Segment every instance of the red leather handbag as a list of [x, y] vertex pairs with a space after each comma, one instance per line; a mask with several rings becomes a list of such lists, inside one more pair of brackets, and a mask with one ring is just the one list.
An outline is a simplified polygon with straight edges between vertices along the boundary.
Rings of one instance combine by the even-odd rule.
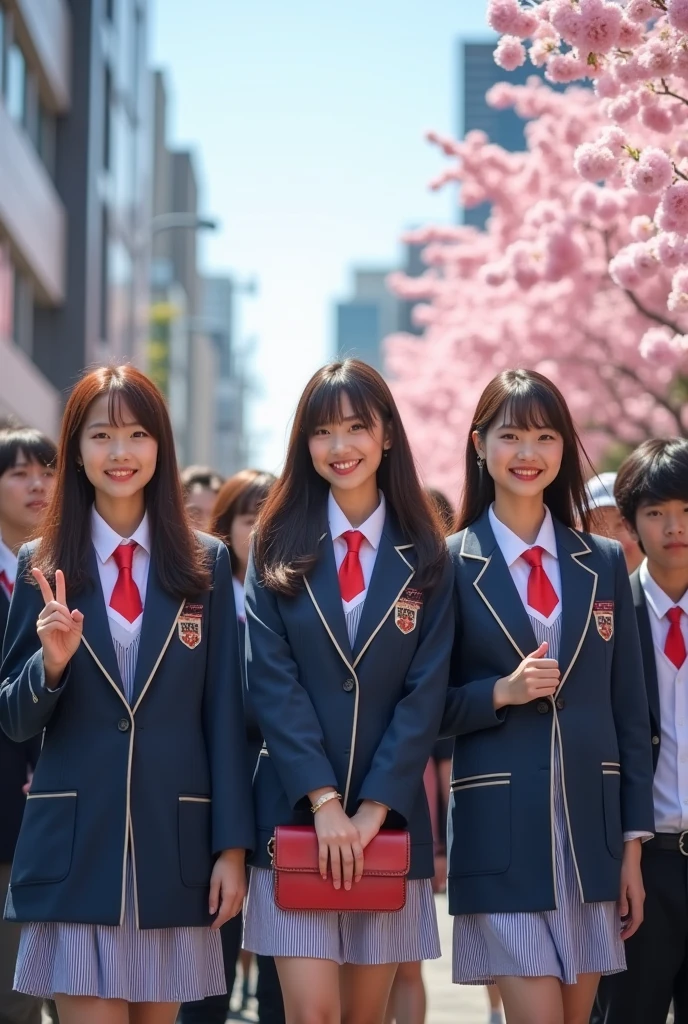
[[406, 901], [406, 878], [410, 865], [410, 837], [408, 831], [394, 830], [381, 830], [365, 849], [363, 877], [348, 891], [343, 888], [335, 890], [331, 878], [323, 879], [319, 870], [319, 846], [314, 826], [277, 826], [269, 847], [273, 862], [275, 888], [274, 893], [275, 903], [280, 909], [290, 911], [381, 912], [394, 912], [402, 909]]

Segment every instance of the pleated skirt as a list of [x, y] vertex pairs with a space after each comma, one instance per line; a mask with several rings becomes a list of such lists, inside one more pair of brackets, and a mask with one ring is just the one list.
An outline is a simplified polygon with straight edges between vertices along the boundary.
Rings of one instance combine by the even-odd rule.
[[121, 927], [71, 923], [31, 923], [22, 928], [14, 984], [16, 991], [43, 998], [51, 998], [56, 994], [126, 1000], [130, 1002], [187, 1002], [226, 992], [220, 932], [188, 927], [138, 930], [136, 926], [132, 864], [129, 860], [126, 881], [125, 916]]
[[268, 869], [252, 868], [245, 912], [243, 948], [261, 955], [328, 959], [340, 964], [374, 965], [440, 958], [441, 952], [432, 886], [430, 879], [412, 880], [407, 883], [407, 899], [404, 909], [394, 913], [283, 911], [274, 903], [274, 873]]

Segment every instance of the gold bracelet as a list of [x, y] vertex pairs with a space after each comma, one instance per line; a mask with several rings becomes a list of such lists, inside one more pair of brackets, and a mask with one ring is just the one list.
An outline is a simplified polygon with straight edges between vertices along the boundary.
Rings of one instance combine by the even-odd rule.
[[314, 815], [325, 804], [335, 798], [341, 802], [342, 798], [340, 793], [336, 791], [331, 791], [322, 795], [311, 807], [311, 811]]

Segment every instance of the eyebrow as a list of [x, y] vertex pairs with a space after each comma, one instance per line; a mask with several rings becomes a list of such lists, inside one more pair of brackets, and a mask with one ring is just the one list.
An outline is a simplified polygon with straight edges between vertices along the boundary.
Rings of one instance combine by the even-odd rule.
[[497, 429], [528, 430], [549, 430], [556, 431], [556, 428], [548, 425], [529, 427], [524, 428], [512, 423], [504, 423]]
[[[109, 422], [97, 422], [88, 425], [86, 429], [90, 430], [98, 428], [111, 428], [116, 425]], [[121, 426], [125, 427], [142, 426], [138, 423], [134, 421], [130, 422], [121, 424]]]

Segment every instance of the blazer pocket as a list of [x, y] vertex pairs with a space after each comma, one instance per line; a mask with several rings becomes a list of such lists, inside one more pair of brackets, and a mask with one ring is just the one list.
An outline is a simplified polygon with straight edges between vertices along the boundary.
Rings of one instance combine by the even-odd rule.
[[602, 773], [603, 806], [604, 816], [606, 845], [612, 857], [621, 861], [623, 855], [624, 843], [621, 816], [620, 777], [620, 764], [613, 762], [603, 762], [601, 767]]
[[211, 833], [211, 797], [180, 794], [178, 801], [178, 816], [180, 871], [182, 882], [188, 887], [208, 887], [212, 870]]
[[35, 792], [28, 795], [12, 868], [11, 879], [12, 886], [60, 882], [66, 878], [71, 868], [76, 818], [77, 791]]
[[478, 875], [503, 873], [508, 869], [511, 861], [511, 773], [491, 773], [452, 780], [451, 787], [453, 797], [452, 832], [450, 875]]

